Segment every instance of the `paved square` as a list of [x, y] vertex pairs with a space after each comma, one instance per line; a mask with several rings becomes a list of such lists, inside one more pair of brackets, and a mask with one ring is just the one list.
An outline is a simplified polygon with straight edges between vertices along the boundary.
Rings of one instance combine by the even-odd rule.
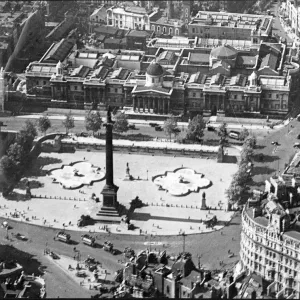
[[[204, 224], [199, 222], [215, 214], [220, 221], [227, 221], [232, 217], [232, 212], [225, 212], [226, 201], [224, 193], [231, 181], [232, 176], [237, 170], [237, 164], [221, 164], [212, 159], [203, 159], [183, 157], [163, 156], [137, 155], [114, 153], [114, 182], [119, 188], [118, 201], [128, 207], [131, 200], [138, 196], [144, 203], [153, 204], [136, 210], [132, 222], [139, 229], [157, 234], [178, 234], [180, 229], [186, 233], [194, 233], [207, 231]], [[106, 181], [96, 182], [91, 186], [85, 186], [77, 190], [64, 189], [59, 185], [52, 182], [52, 178], [45, 173], [51, 169], [79, 161], [86, 161], [105, 171], [105, 152], [94, 152], [78, 151], [74, 153], [42, 153], [26, 176], [29, 180], [41, 183], [30, 190], [33, 195], [51, 196], [52, 199], [34, 199], [27, 201], [12, 201], [1, 199], [1, 206], [5, 203], [8, 209], [2, 211], [2, 215], [11, 213], [16, 209], [24, 213], [24, 221], [27, 216], [31, 222], [47, 226], [62, 227], [63, 222], [67, 225], [72, 222], [68, 229], [80, 230], [76, 224], [82, 214], [88, 214], [94, 209], [99, 209], [102, 198], [100, 194]], [[199, 193], [191, 193], [187, 196], [177, 197], [159, 189], [152, 181], [152, 177], [182, 167], [190, 168], [203, 175], [213, 183], [208, 189], [200, 189]], [[206, 205], [213, 208], [221, 206], [222, 210], [200, 211], [203, 190], [206, 194]], [[129, 163], [130, 173], [136, 180], [130, 181], [124, 181], [127, 161]], [[84, 227], [83, 230], [99, 231], [100, 225]], [[94, 192], [100, 199], [100, 203], [96, 203], [90, 198]], [[111, 232], [117, 231], [121, 234], [124, 230], [111, 225]], [[37, 220], [32, 220], [32, 215], [37, 216]], [[62, 200], [53, 198], [64, 198], [73, 200]], [[185, 208], [186, 205], [191, 206], [199, 208]], [[221, 222], [215, 228], [223, 226]], [[135, 230], [134, 234], [138, 234], [140, 230]], [[159, 206], [163, 203], [164, 207], [156, 206], [156, 202]]]

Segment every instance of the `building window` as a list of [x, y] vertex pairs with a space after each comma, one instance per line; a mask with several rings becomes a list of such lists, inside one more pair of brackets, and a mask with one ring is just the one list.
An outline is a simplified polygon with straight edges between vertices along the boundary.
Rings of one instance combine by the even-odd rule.
[[157, 26], [157, 32], [160, 32], [160, 26]]
[[192, 96], [195, 97], [196, 97], [196, 93], [192, 93]]
[[166, 31], [166, 27], [163, 27], [163, 32], [165, 35]]
[[272, 96], [273, 95], [269, 94], [269, 98], [272, 98]]
[[169, 34], [172, 35], [173, 33], [173, 29], [171, 28], [169, 28]]
[[115, 89], [115, 93], [118, 93], [118, 89], [116, 87]]
[[236, 100], [237, 99], [237, 95], [234, 95], [234, 99]]
[[175, 31], [175, 35], [178, 36], [179, 34], [179, 29], [176, 28]]
[[43, 81], [43, 85], [46, 85], [46, 81]]
[[155, 25], [152, 25], [152, 31], [155, 31]]
[[36, 81], [36, 85], [39, 85], [39, 81]]
[[192, 33], [195, 33], [196, 32], [195, 28], [192, 28]]
[[171, 293], [170, 292], [170, 288], [171, 287], [167, 286], [167, 294]]
[[74, 86], [74, 89], [77, 90], [79, 88], [76, 86]]
[[279, 94], [276, 94], [276, 99], [279, 99]]

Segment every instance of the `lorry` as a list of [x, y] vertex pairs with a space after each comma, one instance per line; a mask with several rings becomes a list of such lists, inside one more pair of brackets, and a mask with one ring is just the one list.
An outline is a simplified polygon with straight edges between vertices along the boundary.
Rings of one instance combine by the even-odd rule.
[[58, 240], [66, 243], [70, 243], [70, 238], [71, 238], [70, 234], [68, 234], [63, 231], [59, 231], [56, 236], [56, 237]]
[[113, 254], [117, 253], [116, 252], [113, 248], [114, 247], [113, 243], [112, 243], [109, 241], [105, 241], [103, 245], [104, 250], [109, 252]]
[[92, 247], [96, 246], [95, 245], [95, 238], [90, 235], [86, 234], [82, 234], [84, 235], [81, 235], [81, 238], [83, 243]]

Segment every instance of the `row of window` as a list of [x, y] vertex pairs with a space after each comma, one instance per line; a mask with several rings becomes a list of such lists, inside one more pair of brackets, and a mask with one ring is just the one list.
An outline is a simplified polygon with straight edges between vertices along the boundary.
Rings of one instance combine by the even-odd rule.
[[[173, 35], [173, 28], [171, 27], [170, 26], [168, 31], [167, 33], [167, 28], [165, 26], [163, 27], [162, 28], [162, 33], [166, 34], [169, 33], [167, 34]], [[155, 30], [155, 25], [152, 25], [151, 28], [151, 30], [155, 32], [155, 31], [158, 33], [161, 33], [161, 28], [158, 24], [156, 27], [156, 30]], [[179, 29], [177, 28], [175, 28], [175, 35], [177, 35], [178, 37], [179, 33]]]

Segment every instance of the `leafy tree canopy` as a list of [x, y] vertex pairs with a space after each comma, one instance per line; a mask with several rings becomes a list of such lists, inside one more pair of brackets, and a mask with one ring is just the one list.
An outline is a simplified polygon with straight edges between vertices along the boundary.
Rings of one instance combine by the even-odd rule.
[[71, 112], [71, 110], [69, 113], [65, 115], [65, 119], [62, 122], [63, 125], [66, 129], [66, 133], [68, 133], [70, 129], [74, 128], [75, 126], [74, 118]]
[[38, 121], [38, 127], [41, 132], [45, 134], [46, 134], [46, 132], [51, 126], [51, 122], [49, 118], [47, 117], [49, 116], [41, 116]]
[[126, 113], [117, 113], [117, 115], [115, 117], [115, 122], [113, 128], [114, 131], [117, 132], [124, 132], [128, 131], [128, 125], [129, 125], [127, 117], [125, 114]]
[[196, 140], [198, 137], [198, 139], [204, 136], [204, 134], [203, 132], [206, 126], [206, 123], [201, 115], [197, 115], [189, 122], [187, 132], [187, 138], [192, 140]]
[[165, 134], [171, 138], [172, 132], [173, 134], [175, 132], [175, 128], [177, 128], [177, 121], [175, 117], [171, 117], [166, 120], [165, 121], [163, 125], [163, 127]]
[[101, 129], [102, 121], [102, 119], [99, 111], [95, 112], [89, 112], [85, 117], [85, 123], [86, 129], [87, 131], [91, 130], [93, 133], [93, 134]]

